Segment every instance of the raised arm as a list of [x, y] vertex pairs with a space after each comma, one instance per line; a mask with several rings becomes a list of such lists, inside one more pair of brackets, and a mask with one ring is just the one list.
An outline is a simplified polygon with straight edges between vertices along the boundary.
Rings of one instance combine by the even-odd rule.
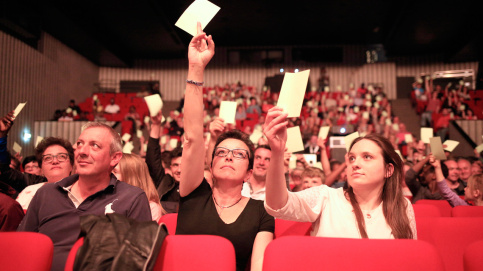
[[279, 107], [273, 107], [268, 112], [266, 119], [264, 130], [265, 135], [271, 148], [271, 159], [266, 178], [266, 204], [273, 209], [277, 210], [283, 207], [286, 203], [288, 198], [288, 194], [285, 182], [284, 171], [284, 154], [287, 137], [287, 114]]
[[430, 163], [435, 169], [436, 180], [439, 191], [442, 197], [449, 202], [451, 206], [466, 205], [470, 205], [467, 203], [462, 199], [453, 191], [449, 188], [447, 184], [444, 176], [442, 172], [441, 165], [440, 161], [436, 159], [435, 158], [431, 153], [429, 156], [429, 161]]
[[326, 144], [326, 139], [318, 138], [317, 143], [320, 149], [321, 153], [321, 162], [323, 170], [326, 176], [330, 174], [331, 173], [330, 162], [327, 154], [326, 147], [325, 142]]
[[161, 111], [155, 116], [151, 117], [151, 124], [150, 137], [148, 140], [148, 147], [146, 153], [146, 158], [145, 160], [149, 170], [150, 175], [156, 188], [159, 186], [161, 181], [165, 175], [165, 170], [162, 165], [161, 150], [159, 143], [159, 140], [161, 128], [161, 122], [162, 116]]
[[212, 160], [212, 153], [214, 149], [214, 147], [218, 138], [223, 132], [225, 129], [225, 124], [223, 119], [221, 118], [216, 118], [209, 124], [210, 138], [207, 149], [206, 154], [206, 162], [210, 167]]
[[184, 197], [188, 195], [199, 186], [203, 179], [204, 167], [204, 158], [205, 150], [203, 138], [203, 99], [202, 84], [204, 81], [204, 69], [213, 56], [215, 47], [212, 37], [207, 35], [202, 31], [200, 22], [198, 25], [198, 34], [194, 36], [189, 45], [188, 52], [189, 67], [188, 72], [185, 96], [184, 111], [184, 136], [185, 138], [182, 157], [182, 163], [180, 187], [180, 196]]

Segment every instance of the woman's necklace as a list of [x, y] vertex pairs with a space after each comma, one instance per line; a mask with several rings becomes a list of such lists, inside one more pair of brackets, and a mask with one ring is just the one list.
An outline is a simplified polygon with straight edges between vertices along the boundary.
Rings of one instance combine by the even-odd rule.
[[212, 196], [213, 200], [216, 205], [217, 206], [221, 209], [218, 213], [220, 216], [222, 212], [225, 209], [230, 208], [234, 206], [240, 202], [243, 197], [242, 195], [236, 202], [231, 205], [227, 206], [223, 206], [218, 204], [215, 197], [214, 196], [213, 194]]

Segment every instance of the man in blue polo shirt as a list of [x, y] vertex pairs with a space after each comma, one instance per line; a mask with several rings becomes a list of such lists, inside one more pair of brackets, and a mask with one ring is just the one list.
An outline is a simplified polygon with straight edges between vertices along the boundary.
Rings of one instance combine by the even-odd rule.
[[[76, 174], [67, 177], [58, 182], [46, 184], [38, 190], [31, 202], [25, 217], [19, 226], [18, 231], [30, 231], [43, 233], [50, 237], [54, 244], [54, 254], [52, 270], [64, 270], [65, 263], [69, 252], [79, 235], [80, 231], [80, 216], [92, 214], [97, 215], [104, 215], [108, 213], [117, 213], [142, 221], [151, 221], [151, 214], [147, 196], [141, 189], [119, 181], [111, 173], [112, 169], [116, 166], [122, 156], [122, 145], [120, 137], [111, 127], [102, 123], [91, 122], [85, 125], [82, 132], [74, 146], [75, 150], [75, 162]], [[43, 157], [43, 159], [57, 159], [57, 157]]]

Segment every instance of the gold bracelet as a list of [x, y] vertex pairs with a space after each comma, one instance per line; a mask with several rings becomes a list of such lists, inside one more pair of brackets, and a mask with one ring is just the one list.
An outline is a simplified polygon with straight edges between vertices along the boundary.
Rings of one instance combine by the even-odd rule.
[[197, 86], [203, 86], [204, 82], [198, 82], [191, 80], [186, 80], [187, 83], [196, 85]]

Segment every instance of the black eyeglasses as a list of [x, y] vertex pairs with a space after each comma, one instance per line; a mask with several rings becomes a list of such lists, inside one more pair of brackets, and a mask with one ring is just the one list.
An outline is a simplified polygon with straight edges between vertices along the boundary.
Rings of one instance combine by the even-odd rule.
[[222, 147], [217, 147], [215, 150], [215, 156], [222, 157], [226, 157], [231, 151], [233, 156], [233, 157], [237, 159], [246, 159], [249, 155], [248, 156], [248, 151], [244, 149], [230, 149]]
[[69, 157], [70, 156], [66, 153], [60, 153], [56, 155], [47, 154], [49, 155], [43, 155], [42, 158], [43, 163], [52, 163], [55, 157], [56, 159], [57, 157], [58, 162], [62, 162], [66, 161]]

